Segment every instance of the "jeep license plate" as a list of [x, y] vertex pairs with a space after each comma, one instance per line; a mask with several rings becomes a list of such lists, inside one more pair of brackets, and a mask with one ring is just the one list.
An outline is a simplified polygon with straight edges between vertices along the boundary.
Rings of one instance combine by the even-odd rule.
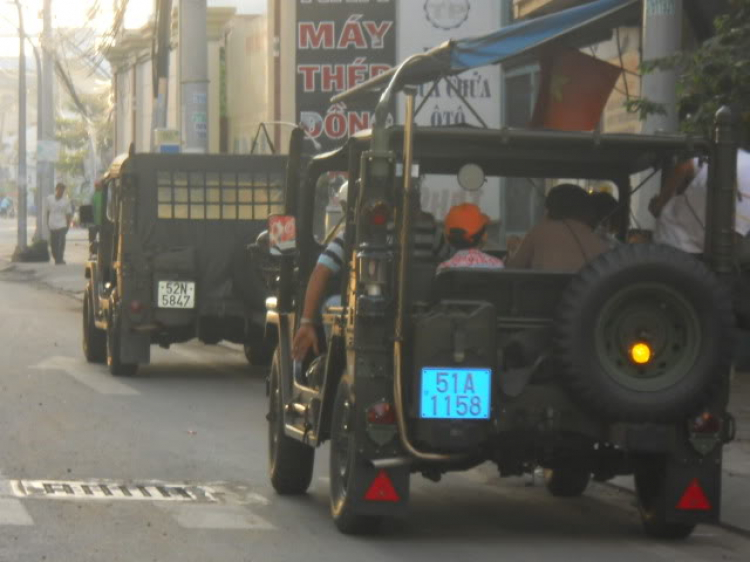
[[158, 281], [158, 308], [187, 309], [195, 308], [195, 283], [187, 281]]
[[462, 420], [489, 419], [490, 415], [491, 389], [491, 370], [478, 368], [430, 368], [422, 368], [420, 417], [426, 419], [457, 419]]

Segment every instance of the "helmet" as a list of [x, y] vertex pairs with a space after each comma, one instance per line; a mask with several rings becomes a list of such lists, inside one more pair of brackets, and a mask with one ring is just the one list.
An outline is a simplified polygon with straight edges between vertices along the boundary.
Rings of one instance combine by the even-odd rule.
[[338, 199], [341, 205], [344, 206], [346, 205], [348, 197], [348, 186], [349, 182], [345, 181], [340, 187], [338, 191]]
[[470, 203], [464, 203], [452, 207], [445, 218], [444, 225], [446, 238], [450, 241], [456, 237], [461, 238], [467, 242], [473, 242], [479, 234], [483, 232], [489, 222], [487, 215], [483, 214], [477, 205]]

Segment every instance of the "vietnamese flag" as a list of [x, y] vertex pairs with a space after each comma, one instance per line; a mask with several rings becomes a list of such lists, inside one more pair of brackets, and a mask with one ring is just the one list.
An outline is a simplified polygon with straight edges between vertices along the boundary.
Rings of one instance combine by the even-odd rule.
[[569, 49], [543, 57], [541, 64], [541, 79], [539, 93], [531, 124], [532, 127], [571, 131], [591, 131], [595, 129], [608, 99], [622, 71], [621, 68], [590, 56], [576, 50]]

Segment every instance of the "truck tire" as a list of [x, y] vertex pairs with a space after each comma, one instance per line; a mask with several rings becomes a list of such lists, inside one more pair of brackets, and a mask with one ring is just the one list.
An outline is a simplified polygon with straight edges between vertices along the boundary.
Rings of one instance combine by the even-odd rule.
[[106, 334], [106, 341], [107, 363], [110, 373], [114, 376], [131, 376], [135, 375], [138, 369], [138, 364], [128, 363], [121, 362], [121, 354], [120, 350], [121, 342], [121, 322], [119, 313], [116, 313], [111, 317]]
[[544, 479], [545, 485], [551, 496], [565, 498], [580, 497], [585, 491], [590, 481], [591, 477], [590, 471], [586, 468], [571, 466], [565, 466], [556, 468], [544, 470]]
[[[666, 246], [650, 244], [637, 244], [622, 247], [602, 255], [586, 266], [571, 282], [561, 300], [555, 332], [555, 356], [559, 372], [572, 397], [591, 412], [611, 421], [654, 422], [670, 422], [682, 419], [708, 401], [720, 387], [731, 366], [733, 343], [733, 313], [729, 292], [701, 262], [687, 254]], [[631, 346], [642, 341], [648, 344], [648, 360], [640, 365], [631, 359]]]
[[346, 493], [349, 489], [358, 488], [358, 479], [362, 478], [364, 463], [356, 449], [355, 433], [352, 426], [351, 419], [354, 408], [353, 382], [350, 375], [344, 374], [339, 383], [333, 406], [330, 440], [330, 504], [332, 517], [338, 530], [346, 535], [369, 534], [378, 530], [383, 520], [382, 516], [361, 515], [355, 512], [352, 498]]
[[283, 420], [283, 407], [280, 389], [280, 372], [278, 350], [274, 355], [271, 368], [269, 384], [269, 411], [267, 417], [268, 422], [269, 460], [268, 469], [271, 483], [276, 492], [282, 495], [300, 495], [306, 492], [312, 480], [315, 449], [287, 436], [284, 431]]
[[82, 343], [84, 355], [88, 363], [97, 363], [102, 364], [106, 362], [107, 355], [106, 332], [97, 328], [95, 324], [94, 312], [93, 293], [89, 284], [84, 294], [82, 315], [83, 319], [83, 332]]
[[695, 528], [696, 524], [667, 522], [664, 510], [664, 496], [666, 484], [664, 465], [659, 461], [655, 461], [641, 464], [635, 471], [635, 485], [639, 512], [645, 533], [652, 538], [676, 540], [684, 539], [690, 536]]

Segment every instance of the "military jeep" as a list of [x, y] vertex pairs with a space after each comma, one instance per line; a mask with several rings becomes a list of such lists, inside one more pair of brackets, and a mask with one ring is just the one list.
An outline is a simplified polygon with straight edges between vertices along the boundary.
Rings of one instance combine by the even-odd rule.
[[265, 340], [265, 299], [268, 295], [259, 270], [251, 262], [248, 247], [265, 228], [267, 216], [282, 211], [284, 157], [177, 154], [131, 154], [116, 158], [103, 179], [102, 217], [98, 217], [98, 236], [85, 269], [87, 283], [83, 303], [83, 350], [88, 362], [106, 362], [113, 375], [132, 375], [139, 365], [150, 362], [150, 345], [157, 344], [164, 347], [196, 338], [210, 345], [225, 340], [244, 345], [249, 362], [262, 365], [269, 363], [273, 344]]
[[[720, 519], [722, 446], [734, 437], [734, 418], [727, 412], [735, 320], [730, 288], [734, 281], [736, 147], [729, 110], [718, 113], [715, 140], [677, 135], [634, 135], [468, 127], [417, 128], [413, 124], [416, 91], [405, 86], [405, 125], [385, 127], [391, 93], [409, 81], [395, 70], [376, 110], [376, 128], [353, 137], [339, 150], [318, 156], [303, 165], [299, 157], [302, 133], [293, 134], [285, 190], [285, 216], [270, 218], [270, 231], [286, 232], [277, 247], [275, 295], [267, 300], [267, 330], [276, 332], [278, 342], [269, 377], [269, 476], [279, 494], [303, 494], [310, 485], [316, 447], [330, 441], [330, 509], [335, 524], [343, 533], [365, 533], [406, 510], [412, 473], [436, 480], [445, 472], [470, 469], [488, 461], [497, 465], [501, 477], [544, 471], [546, 487], [555, 497], [581, 496], [590, 483], [632, 474], [645, 533], [660, 538], [687, 538], [698, 523], [715, 523]], [[414, 232], [420, 207], [418, 178], [427, 173], [459, 178], [469, 165], [489, 177], [525, 179], [529, 189], [564, 179], [612, 185], [620, 200], [613, 219], [620, 243], [574, 273], [524, 270], [437, 270], [438, 261], [414, 254]], [[710, 169], [705, 254], [697, 256], [652, 243], [627, 244], [633, 194], [640, 188], [641, 178], [688, 156], [704, 158]], [[313, 233], [317, 177], [334, 172], [349, 174], [349, 194], [345, 216], [345, 262], [339, 279], [330, 289], [341, 301], [320, 311], [321, 337], [326, 353], [297, 364], [292, 358], [292, 341], [299, 324], [308, 280], [323, 246]]]

